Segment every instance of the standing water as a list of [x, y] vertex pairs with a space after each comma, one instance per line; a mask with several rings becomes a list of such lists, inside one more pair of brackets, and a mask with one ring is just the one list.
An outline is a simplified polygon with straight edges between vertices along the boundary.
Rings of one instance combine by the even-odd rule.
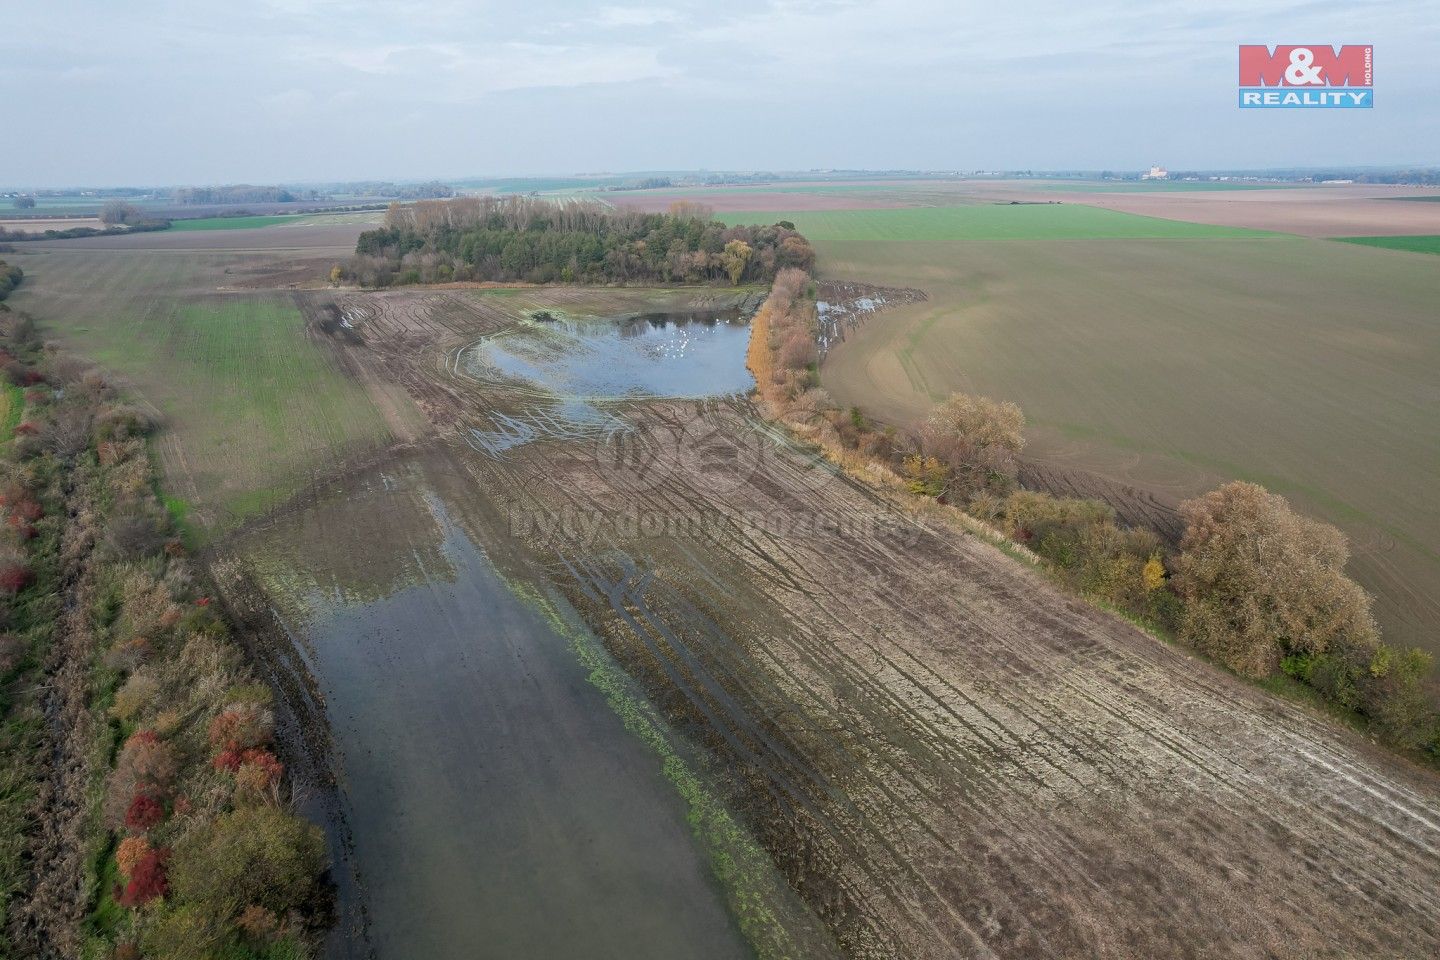
[[[629, 732], [581, 667], [569, 638], [505, 582], [484, 543], [485, 523], [467, 512], [468, 482], [450, 457], [437, 453], [360, 474], [297, 514], [248, 536], [237, 552], [262, 581], [301, 648], [324, 696], [340, 786], [348, 801], [353, 851], [373, 946], [380, 960], [510, 958], [739, 958], [750, 954], [687, 827], [683, 803], [651, 750]], [[489, 537], [488, 550], [508, 550], [504, 538]]]
[[754, 382], [744, 364], [749, 329], [746, 315], [736, 308], [711, 310], [639, 314], [617, 319], [577, 320], [546, 313], [536, 319], [474, 344], [461, 359], [468, 373], [481, 380], [499, 378], [540, 387], [556, 395], [592, 400], [656, 397], [699, 397], [748, 393]]

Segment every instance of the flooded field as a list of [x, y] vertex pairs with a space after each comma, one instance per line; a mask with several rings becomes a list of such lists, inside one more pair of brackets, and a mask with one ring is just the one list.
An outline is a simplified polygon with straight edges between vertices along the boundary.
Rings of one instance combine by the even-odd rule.
[[[631, 733], [588, 676], [573, 644], [584, 643], [545, 615], [553, 608], [518, 593], [491, 561], [465, 478], [443, 453], [405, 458], [351, 477], [280, 522], [252, 531], [233, 550], [262, 586], [299, 648], [325, 702], [334, 765], [349, 811], [353, 866], [365, 900], [369, 941], [380, 958], [575, 957], [742, 958], [751, 955], [686, 821], [686, 808], [653, 750]], [[353, 942], [343, 952], [365, 955]]]
[[[887, 957], [1413, 957], [1440, 949], [1431, 899], [1440, 879], [1440, 791], [1434, 778], [1296, 706], [1278, 701], [1069, 596], [988, 544], [847, 477], [763, 422], [745, 397], [629, 393], [551, 347], [577, 332], [532, 316], [610, 317], [683, 308], [676, 292], [558, 290], [317, 292], [301, 305], [313, 322], [338, 313], [349, 326], [316, 327], [346, 371], [402, 388], [435, 430], [410, 453], [317, 492], [234, 544], [236, 562], [261, 584], [323, 694], [371, 937], [380, 956]], [[477, 344], [509, 341], [506, 352], [537, 358], [525, 376], [489, 374], [502, 360], [462, 361]], [[577, 402], [597, 414], [588, 429], [562, 412]], [[683, 333], [664, 322], [635, 341]]]

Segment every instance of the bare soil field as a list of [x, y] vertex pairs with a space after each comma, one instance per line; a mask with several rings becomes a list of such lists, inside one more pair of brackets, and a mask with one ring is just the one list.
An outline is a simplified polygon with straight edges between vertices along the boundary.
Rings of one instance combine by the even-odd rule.
[[683, 191], [618, 193], [607, 196], [616, 204], [660, 211], [675, 199], [703, 202], [722, 212], [852, 210], [1007, 203], [1077, 204], [1164, 219], [1320, 237], [1440, 234], [1440, 204], [1406, 203], [1402, 199], [1440, 196], [1434, 188], [1373, 184], [1323, 185], [1276, 185], [1252, 183], [1170, 182], [1158, 183], [968, 179], [793, 183], [778, 184], [771, 188], [698, 188]]
[[106, 226], [98, 218], [88, 217], [65, 218], [26, 219], [0, 219], [0, 231], [8, 231], [24, 233], [43, 233], [48, 230], [63, 230], [75, 228], [85, 228], [100, 229]]
[[367, 218], [338, 217], [315, 220], [305, 218], [292, 224], [259, 228], [210, 231], [155, 231], [68, 240], [27, 241], [25, 249], [39, 252], [46, 249], [61, 250], [174, 251], [186, 252], [219, 251], [265, 253], [276, 257], [308, 251], [318, 256], [322, 252], [339, 260], [353, 255], [356, 240], [361, 232], [372, 227]]
[[1025, 201], [1063, 200], [1140, 215], [1205, 224], [1274, 231], [1313, 237], [1440, 234], [1440, 204], [1405, 202], [1400, 198], [1437, 195], [1434, 189], [1368, 184], [1205, 192], [1141, 193], [1099, 192], [1054, 193], [1011, 184], [996, 188], [996, 195]]
[[844, 476], [763, 424], [743, 399], [633, 401], [603, 405], [597, 430], [555, 398], [472, 376], [455, 359], [467, 345], [516, 323], [534, 303], [577, 304], [591, 291], [525, 291], [523, 296], [413, 290], [374, 294], [308, 294], [315, 311], [332, 301], [358, 334], [334, 338], [333, 348], [381, 379], [401, 384], [456, 452], [481, 544], [505, 543], [514, 561], [563, 594], [676, 727], [714, 758], [729, 800], [850, 955], [866, 957], [1424, 957], [1440, 949], [1432, 895], [1440, 881], [1440, 782], [1318, 718], [1266, 695], [1056, 591], [1033, 570], [934, 518], [927, 520]]

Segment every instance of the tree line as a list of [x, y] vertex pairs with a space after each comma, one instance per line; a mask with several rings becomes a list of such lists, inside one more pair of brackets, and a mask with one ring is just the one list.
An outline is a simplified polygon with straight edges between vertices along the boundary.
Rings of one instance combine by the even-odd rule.
[[391, 206], [383, 228], [361, 234], [354, 259], [332, 272], [333, 280], [351, 280], [370, 287], [456, 281], [506, 281], [586, 283], [739, 283], [768, 281], [785, 268], [809, 269], [814, 263], [814, 250], [789, 222], [765, 226], [727, 226], [714, 220], [712, 209], [698, 204], [676, 203], [664, 214], [617, 210], [595, 202], [554, 202], [525, 197], [471, 197]]
[[1387, 742], [1440, 758], [1440, 713], [1427, 686], [1433, 660], [1425, 651], [1386, 644], [1371, 613], [1372, 597], [1344, 573], [1349, 549], [1340, 530], [1297, 513], [1286, 499], [1250, 482], [1232, 482], [1180, 506], [1185, 531], [1178, 545], [1167, 544], [1154, 531], [1123, 525], [1110, 505], [1094, 500], [1054, 496], [1018, 487], [1018, 463], [1025, 444], [1023, 411], [1013, 403], [956, 393], [935, 407], [922, 422], [904, 431], [876, 426], [858, 408], [840, 409], [819, 386], [815, 340], [817, 329], [814, 287], [800, 270], [782, 272], [755, 318], [748, 362], [764, 409], [850, 464], [888, 467], [911, 493], [952, 505], [1037, 556], [1054, 578], [1072, 589], [1169, 634], [1244, 677], [1271, 685], [1297, 682], [1322, 701], [1361, 719]]
[[109, 200], [102, 207], [98, 215], [102, 228], [79, 226], [60, 229], [48, 229], [42, 232], [8, 231], [0, 228], [0, 241], [29, 241], [82, 238], [113, 235], [122, 233], [155, 231], [168, 229], [171, 225], [171, 220], [148, 216], [136, 205], [120, 200]]

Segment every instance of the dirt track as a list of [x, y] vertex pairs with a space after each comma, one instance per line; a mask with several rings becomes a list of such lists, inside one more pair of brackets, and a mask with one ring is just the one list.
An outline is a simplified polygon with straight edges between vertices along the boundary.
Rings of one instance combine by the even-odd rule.
[[[1428, 957], [1440, 952], [1434, 893], [1440, 886], [1440, 783], [1352, 735], [1264, 694], [1052, 589], [1038, 574], [971, 536], [927, 526], [763, 427], [745, 402], [616, 404], [605, 430], [574, 431], [542, 397], [458, 374], [453, 352], [513, 321], [492, 302], [456, 291], [337, 295], [364, 342], [335, 341], [348, 359], [403, 387], [459, 450], [495, 530], [563, 591], [677, 726], [721, 760], [732, 795], [783, 870], [854, 955], [925, 957]], [[523, 442], [511, 445], [478, 442], [501, 434]], [[587, 294], [555, 290], [557, 302]]]

